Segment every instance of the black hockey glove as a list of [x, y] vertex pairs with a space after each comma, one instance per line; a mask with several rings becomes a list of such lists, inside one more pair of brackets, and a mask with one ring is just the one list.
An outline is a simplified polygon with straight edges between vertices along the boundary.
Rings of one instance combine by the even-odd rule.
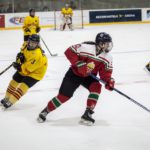
[[36, 30], [37, 33], [39, 33], [41, 29], [40, 27], [37, 27]]
[[21, 70], [21, 64], [17, 63], [18, 62], [13, 62], [13, 66], [16, 70], [20, 72]]
[[24, 54], [20, 52], [19, 52], [16, 57], [16, 62], [24, 63], [25, 59]]

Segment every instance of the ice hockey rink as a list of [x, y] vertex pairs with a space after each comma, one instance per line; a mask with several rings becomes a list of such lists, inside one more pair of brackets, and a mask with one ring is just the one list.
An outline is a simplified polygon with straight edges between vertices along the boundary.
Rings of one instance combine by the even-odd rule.
[[[96, 121], [95, 126], [83, 126], [78, 123], [82, 114], [85, 110], [86, 103], [86, 99], [88, 95], [88, 91], [82, 87], [79, 87], [70, 101], [69, 101], [56, 110], [49, 114], [45, 123], [41, 124], [37, 123], [36, 119], [41, 110], [46, 106], [48, 101], [58, 93], [59, 87], [66, 71], [70, 65], [68, 61], [63, 54], [66, 48], [74, 44], [89, 40], [94, 40], [97, 33], [100, 32], [106, 32], [112, 35], [114, 46], [111, 52], [113, 56], [113, 65], [114, 67], [113, 76], [117, 82], [115, 87], [143, 105], [150, 109], [150, 75], [144, 69], [147, 62], [150, 61], [150, 24], [123, 24], [121, 25], [111, 25], [86, 27], [83, 29], [77, 29], [73, 31], [56, 31], [48, 29], [42, 29], [41, 36], [53, 54], [54, 53], [58, 53], [58, 57], [51, 57], [41, 41], [41, 44], [49, 59], [49, 64], [47, 72], [44, 79], [30, 89], [28, 93], [17, 103], [12, 107], [5, 111], [0, 108], [0, 149], [3, 150], [150, 150], [150, 114], [129, 100], [114, 91], [110, 92], [103, 87], [99, 100], [95, 109], [95, 113], [93, 117]], [[14, 61], [16, 55], [19, 51], [23, 41], [23, 34], [21, 30], [4, 30], [0, 32], [0, 72], [3, 70]], [[15, 70], [12, 68], [0, 76], [0, 99], [4, 97], [7, 86]]]

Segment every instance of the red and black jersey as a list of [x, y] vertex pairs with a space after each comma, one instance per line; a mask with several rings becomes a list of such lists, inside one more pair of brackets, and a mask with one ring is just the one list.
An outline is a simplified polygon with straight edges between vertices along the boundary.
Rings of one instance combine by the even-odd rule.
[[87, 63], [94, 62], [95, 66], [91, 73], [95, 74], [99, 74], [100, 78], [105, 81], [107, 82], [111, 77], [113, 69], [112, 62], [112, 56], [108, 53], [103, 52], [98, 55], [96, 55], [96, 46], [92, 44], [89, 44], [84, 43], [80, 44], [77, 44], [70, 47], [65, 51], [65, 54], [67, 58], [70, 62], [71, 63], [71, 67], [74, 73], [79, 76], [82, 77], [83, 77], [82, 74], [79, 73], [77, 67], [78, 67], [77, 64], [79, 64], [81, 62]]

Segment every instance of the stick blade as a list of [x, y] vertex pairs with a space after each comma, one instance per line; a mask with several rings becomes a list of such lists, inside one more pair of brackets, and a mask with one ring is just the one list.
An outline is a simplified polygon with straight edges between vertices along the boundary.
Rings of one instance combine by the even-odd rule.
[[57, 54], [52, 54], [51, 56], [55, 57], [59, 55], [56, 53]]

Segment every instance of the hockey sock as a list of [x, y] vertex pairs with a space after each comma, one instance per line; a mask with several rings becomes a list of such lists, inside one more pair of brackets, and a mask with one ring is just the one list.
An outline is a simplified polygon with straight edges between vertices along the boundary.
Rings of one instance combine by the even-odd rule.
[[63, 31], [65, 28], [66, 24], [63, 25]]
[[9, 99], [12, 93], [14, 93], [16, 89], [19, 84], [19, 83], [14, 80], [11, 80], [8, 86], [5, 96], [5, 98]]
[[11, 94], [9, 101], [13, 104], [17, 102], [28, 90], [30, 88], [24, 83], [20, 83], [16, 90]]
[[91, 92], [88, 97], [87, 104], [87, 108], [89, 108], [94, 109], [98, 100], [99, 96], [99, 93], [93, 93]]
[[68, 100], [69, 100], [69, 97], [65, 96], [61, 94], [59, 94], [59, 95], [55, 97], [50, 101], [49, 102], [47, 106], [48, 111], [52, 111], [59, 107], [60, 105], [64, 103]]
[[72, 24], [68, 24], [69, 29], [72, 30]]
[[95, 82], [91, 84], [89, 88], [90, 93], [87, 100], [87, 108], [94, 109], [97, 103], [99, 96], [99, 95], [101, 91], [101, 85], [97, 82]]

